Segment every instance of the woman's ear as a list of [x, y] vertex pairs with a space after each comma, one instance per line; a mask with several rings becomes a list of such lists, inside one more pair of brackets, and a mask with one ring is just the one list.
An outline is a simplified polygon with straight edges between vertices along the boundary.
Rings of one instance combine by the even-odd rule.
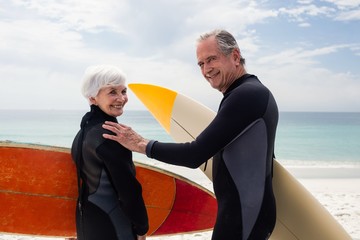
[[90, 97], [89, 100], [89, 102], [93, 105], [98, 105], [96, 103], [96, 99], [94, 97]]

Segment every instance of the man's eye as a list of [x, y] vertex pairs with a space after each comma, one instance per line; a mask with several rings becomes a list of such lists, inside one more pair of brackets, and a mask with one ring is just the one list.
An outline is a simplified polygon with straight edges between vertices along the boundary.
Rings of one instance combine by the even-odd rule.
[[214, 60], [216, 60], [216, 57], [211, 57], [208, 59], [208, 63], [209, 63]]

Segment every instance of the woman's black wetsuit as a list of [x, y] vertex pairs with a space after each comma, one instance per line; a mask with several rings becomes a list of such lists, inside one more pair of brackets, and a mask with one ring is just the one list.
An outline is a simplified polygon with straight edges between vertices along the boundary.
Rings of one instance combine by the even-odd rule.
[[275, 101], [270, 91], [254, 75], [246, 74], [234, 82], [225, 93], [216, 116], [206, 129], [192, 142], [180, 144], [150, 141], [146, 150], [147, 156], [167, 163], [196, 168], [213, 156], [213, 178], [214, 190], [218, 203], [218, 213], [212, 236], [212, 240], [263, 240], [268, 238], [274, 227], [276, 219], [276, 209], [272, 186], [272, 170], [275, 136], [278, 119], [278, 109]]
[[142, 187], [135, 177], [135, 168], [132, 158], [132, 152], [128, 150], [121, 145], [114, 141], [104, 139], [101, 134], [109, 132], [102, 128], [103, 121], [110, 121], [117, 122], [116, 118], [107, 115], [96, 106], [92, 105], [90, 110], [83, 118], [81, 124], [81, 129], [75, 138], [72, 147], [72, 156], [77, 166], [82, 182], [79, 200], [82, 206], [77, 208], [77, 236], [79, 240], [97, 240], [101, 239], [112, 240], [131, 240], [136, 239], [136, 235], [144, 235], [148, 230], [148, 219], [146, 210], [142, 195]]

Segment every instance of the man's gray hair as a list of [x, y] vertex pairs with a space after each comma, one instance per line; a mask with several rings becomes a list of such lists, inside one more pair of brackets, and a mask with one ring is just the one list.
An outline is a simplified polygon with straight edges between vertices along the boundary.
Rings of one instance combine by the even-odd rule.
[[[225, 30], [221, 29], [215, 29], [215, 30], [202, 34], [198, 39], [198, 43], [207, 39], [213, 36], [214, 36], [217, 42], [220, 53], [221, 52], [225, 55], [229, 55], [235, 49], [239, 50], [240, 53], [240, 49], [238, 45], [236, 40], [232, 34]], [[244, 65], [245, 64], [245, 60], [241, 55], [240, 62], [240, 63]]]

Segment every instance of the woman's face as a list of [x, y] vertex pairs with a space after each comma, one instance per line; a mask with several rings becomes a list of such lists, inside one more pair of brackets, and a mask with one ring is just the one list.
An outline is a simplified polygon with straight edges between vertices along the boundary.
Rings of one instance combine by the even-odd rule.
[[101, 88], [95, 98], [91, 98], [90, 101], [93, 104], [98, 106], [102, 111], [111, 116], [116, 117], [120, 116], [123, 112], [123, 108], [128, 101], [127, 90], [127, 89], [125, 85], [121, 85], [117, 86], [110, 86]]

